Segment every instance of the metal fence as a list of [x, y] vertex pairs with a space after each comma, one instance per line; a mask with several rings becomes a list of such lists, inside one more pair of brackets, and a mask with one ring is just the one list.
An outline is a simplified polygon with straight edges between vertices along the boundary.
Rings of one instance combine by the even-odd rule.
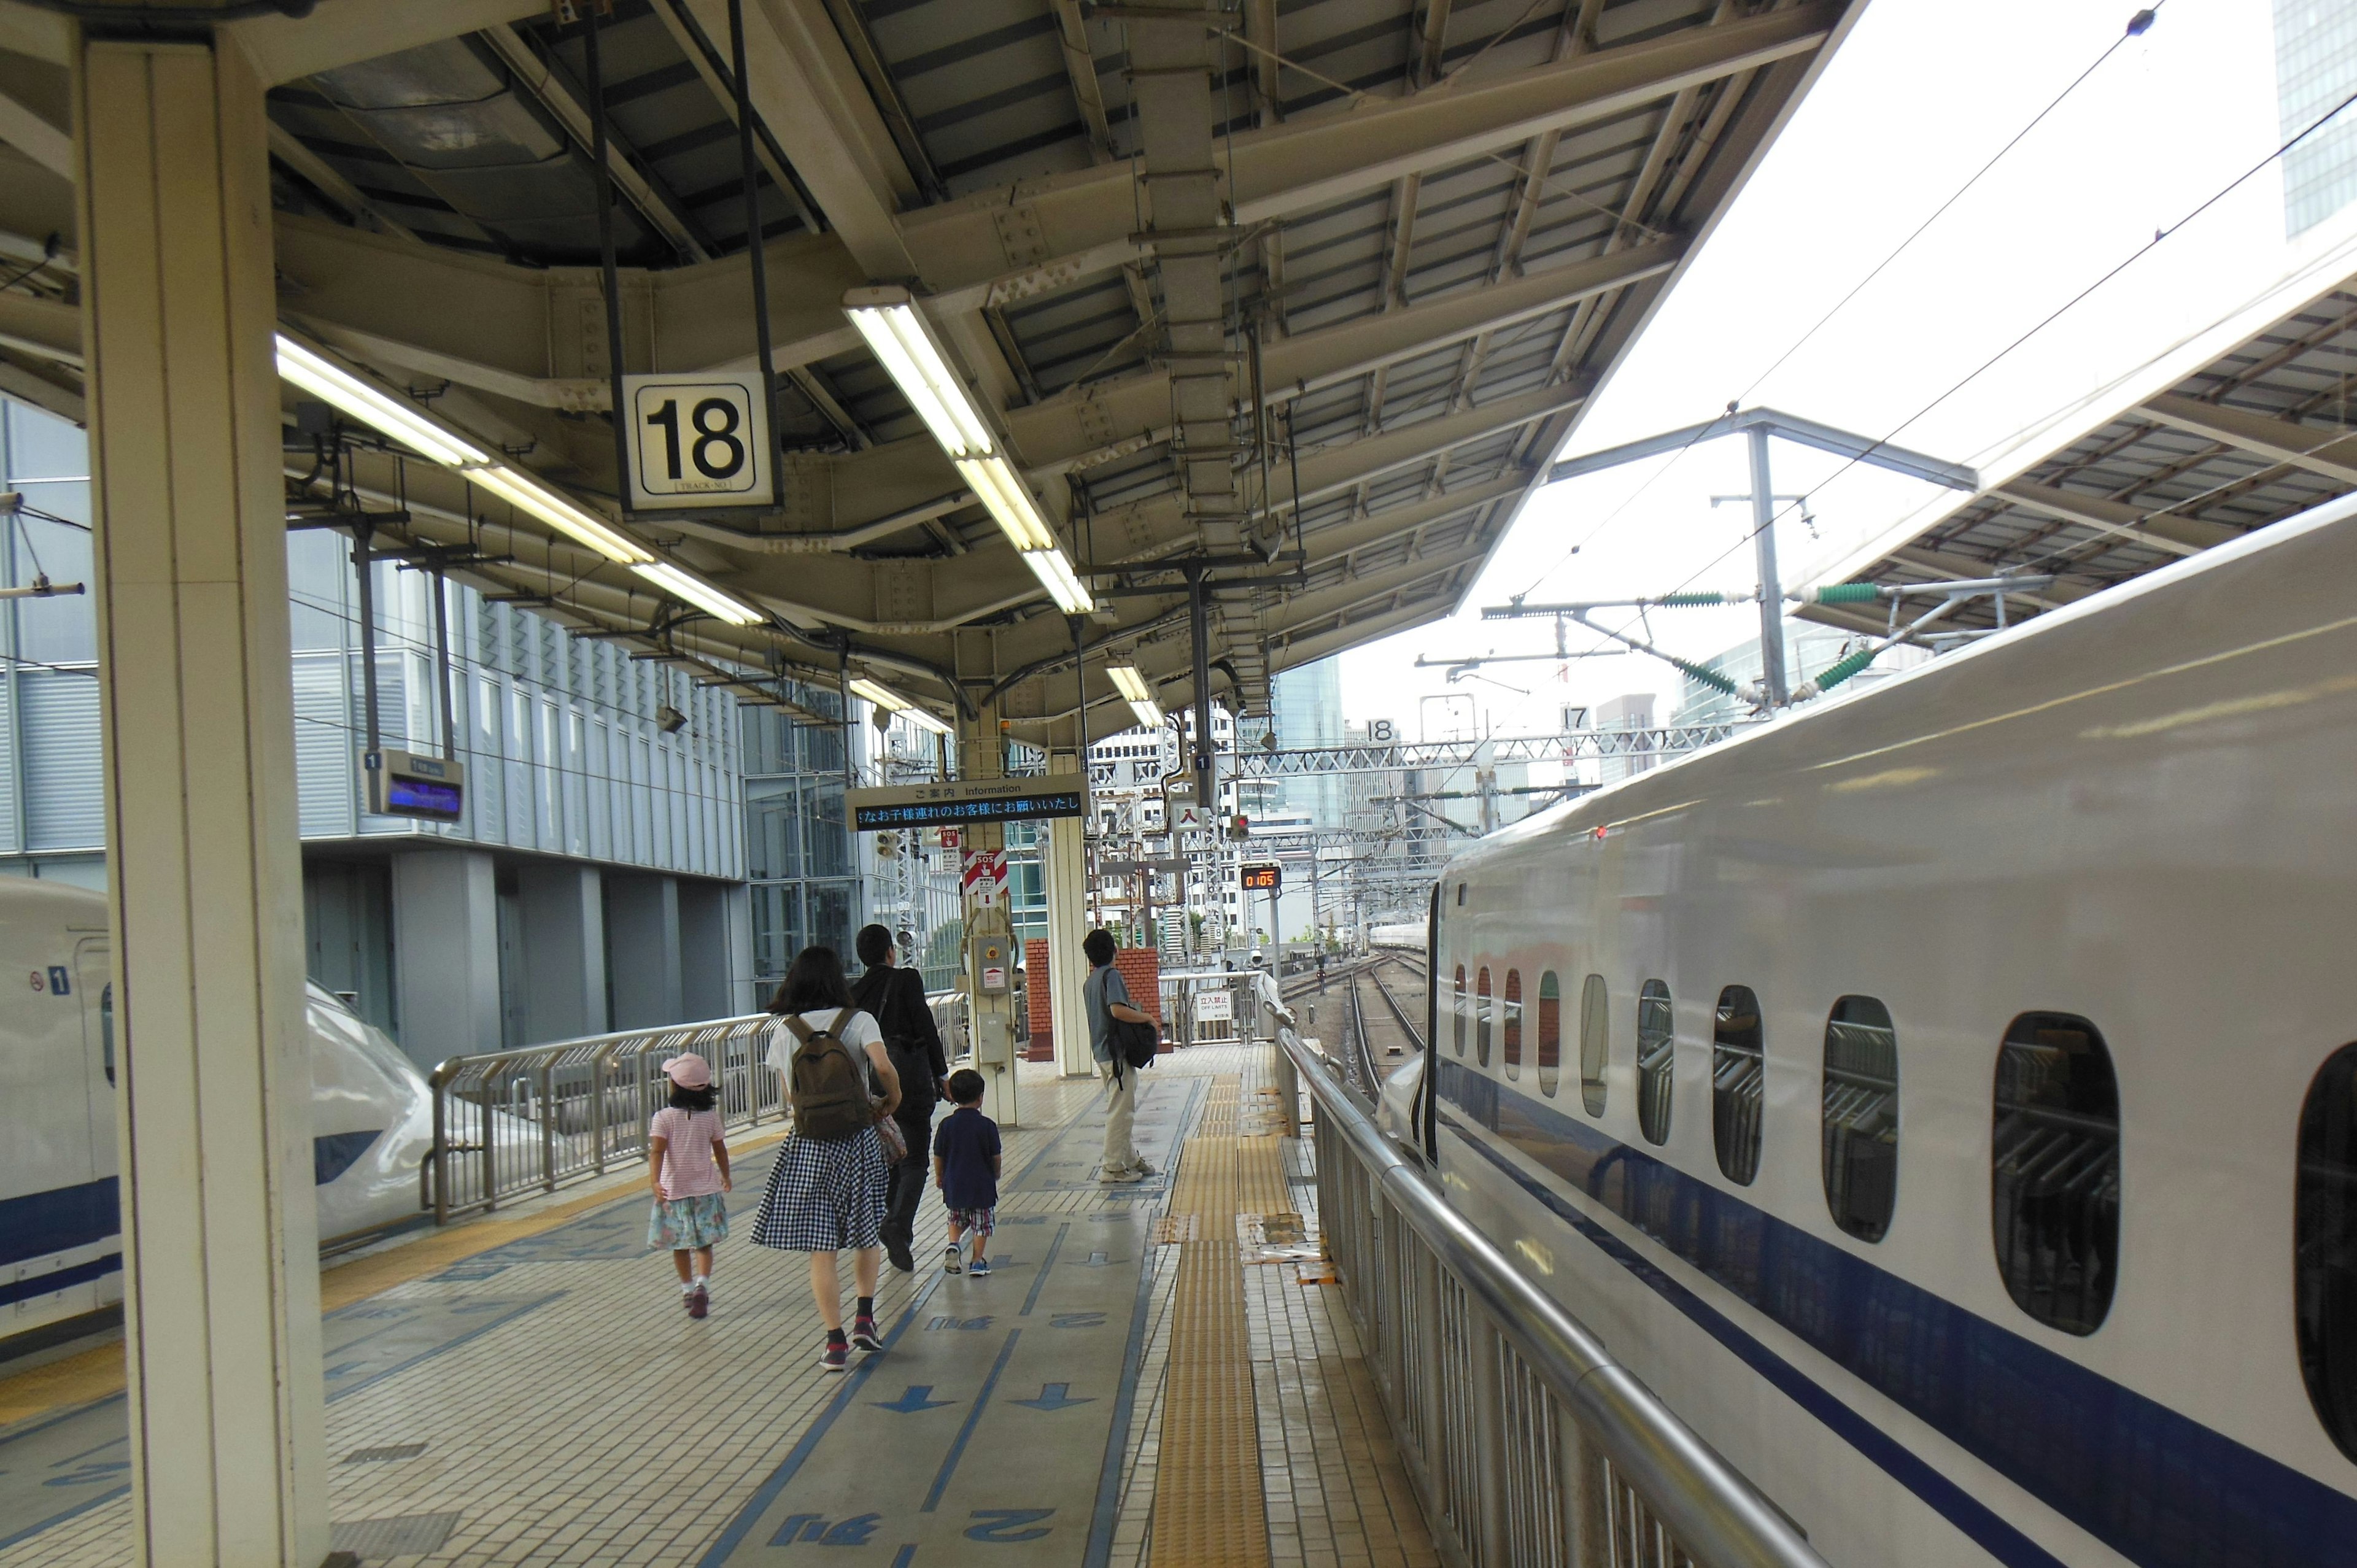
[[1518, 1270], [1380, 1130], [1327, 1059], [1304, 1046], [1271, 985], [1257, 999], [1270, 1015], [1282, 1051], [1316, 1099], [1315, 1163], [1323, 1243], [1339, 1273], [1402, 1453], [1446, 1556], [1469, 1568], [1825, 1568], [1803, 1532], [1608, 1353], [1604, 1344]]
[[[612, 1034], [444, 1060], [429, 1077], [434, 1101], [434, 1141], [421, 1171], [423, 1206], [440, 1222], [522, 1196], [545, 1192], [644, 1160], [648, 1121], [668, 1098], [662, 1066], [679, 1054], [700, 1054], [709, 1062], [725, 1126], [737, 1129], [788, 1115], [779, 1077], [763, 1067], [772, 1019], [764, 1014]], [[929, 997], [952, 1060], [965, 1051], [965, 997], [945, 992]]]

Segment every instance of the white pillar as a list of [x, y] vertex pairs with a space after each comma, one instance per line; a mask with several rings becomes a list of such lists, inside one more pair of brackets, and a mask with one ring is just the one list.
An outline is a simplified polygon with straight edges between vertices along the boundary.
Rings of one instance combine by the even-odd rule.
[[[1053, 1035], [1057, 1064], [1062, 1074], [1086, 1076], [1094, 1071], [1087, 1016], [1081, 992], [1089, 970], [1081, 944], [1087, 931], [1084, 824], [1080, 818], [1051, 819], [1043, 865], [1048, 928], [1048, 961]], [[1078, 758], [1059, 755], [1050, 761], [1051, 773], [1069, 777], [1078, 772]]]
[[523, 952], [526, 1036], [533, 1044], [605, 1034], [608, 1027], [606, 947], [601, 877], [597, 867], [572, 863], [533, 861], [518, 866], [516, 874]]
[[679, 882], [669, 875], [635, 874], [610, 875], [606, 879], [608, 973], [611, 984], [611, 1027], [617, 1030], [650, 1027], [683, 1022]]
[[120, 1108], [135, 1561], [159, 1568], [317, 1568], [328, 1540], [292, 704], [267, 149], [263, 87], [237, 46], [76, 38], [73, 60], [80, 263], [94, 503], [101, 687], [118, 1014], [124, 1041]]
[[425, 1070], [452, 1056], [495, 1051], [502, 1046], [501, 1007], [495, 861], [486, 851], [436, 848], [404, 851], [392, 857], [395, 977], [401, 1046], [413, 1061]]

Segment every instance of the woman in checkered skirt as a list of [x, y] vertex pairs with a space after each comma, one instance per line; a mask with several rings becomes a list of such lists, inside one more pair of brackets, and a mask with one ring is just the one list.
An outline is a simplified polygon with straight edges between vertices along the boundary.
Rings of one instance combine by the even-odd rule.
[[885, 1156], [873, 1122], [888, 1116], [899, 1101], [899, 1083], [879, 1029], [871, 1015], [855, 1007], [838, 955], [827, 947], [811, 946], [799, 952], [769, 1010], [778, 1017], [766, 1063], [780, 1074], [789, 1101], [793, 1096], [795, 1059], [811, 1036], [832, 1033], [865, 1069], [863, 1088], [870, 1100], [866, 1123], [846, 1135], [824, 1138], [807, 1135], [799, 1108], [795, 1132], [781, 1144], [756, 1221], [752, 1239], [761, 1246], [809, 1253], [812, 1290], [827, 1335], [819, 1361], [827, 1371], [847, 1368], [837, 1252], [854, 1249], [857, 1302], [848, 1341], [869, 1353], [884, 1348], [874, 1320], [873, 1299], [878, 1279], [888, 1180]]

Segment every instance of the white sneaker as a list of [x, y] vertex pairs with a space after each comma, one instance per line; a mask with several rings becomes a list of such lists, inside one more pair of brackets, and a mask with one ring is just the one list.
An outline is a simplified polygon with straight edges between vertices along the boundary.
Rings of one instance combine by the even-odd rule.
[[1138, 1182], [1143, 1179], [1146, 1173], [1144, 1169], [1137, 1167], [1120, 1168], [1107, 1167], [1101, 1172], [1100, 1182], [1111, 1184], [1126, 1184]]
[[942, 1267], [945, 1273], [951, 1275], [962, 1274], [963, 1271], [962, 1244], [956, 1241], [950, 1241], [944, 1248]]

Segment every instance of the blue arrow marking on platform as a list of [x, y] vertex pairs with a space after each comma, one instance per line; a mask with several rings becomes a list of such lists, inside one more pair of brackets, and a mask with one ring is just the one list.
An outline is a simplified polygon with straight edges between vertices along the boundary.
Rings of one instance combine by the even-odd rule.
[[1111, 1259], [1106, 1251], [1099, 1251], [1091, 1252], [1085, 1260], [1077, 1261], [1074, 1266], [1102, 1268], [1128, 1261]]
[[877, 1407], [901, 1413], [913, 1413], [934, 1408], [942, 1408], [957, 1402], [939, 1402], [929, 1400], [933, 1385], [909, 1385], [902, 1396], [892, 1402], [869, 1402]]
[[1071, 1398], [1068, 1393], [1070, 1384], [1066, 1382], [1044, 1382], [1041, 1394], [1035, 1399], [1009, 1402], [1016, 1404], [1048, 1412], [1057, 1411], [1089, 1402], [1095, 1402], [1092, 1398]]

